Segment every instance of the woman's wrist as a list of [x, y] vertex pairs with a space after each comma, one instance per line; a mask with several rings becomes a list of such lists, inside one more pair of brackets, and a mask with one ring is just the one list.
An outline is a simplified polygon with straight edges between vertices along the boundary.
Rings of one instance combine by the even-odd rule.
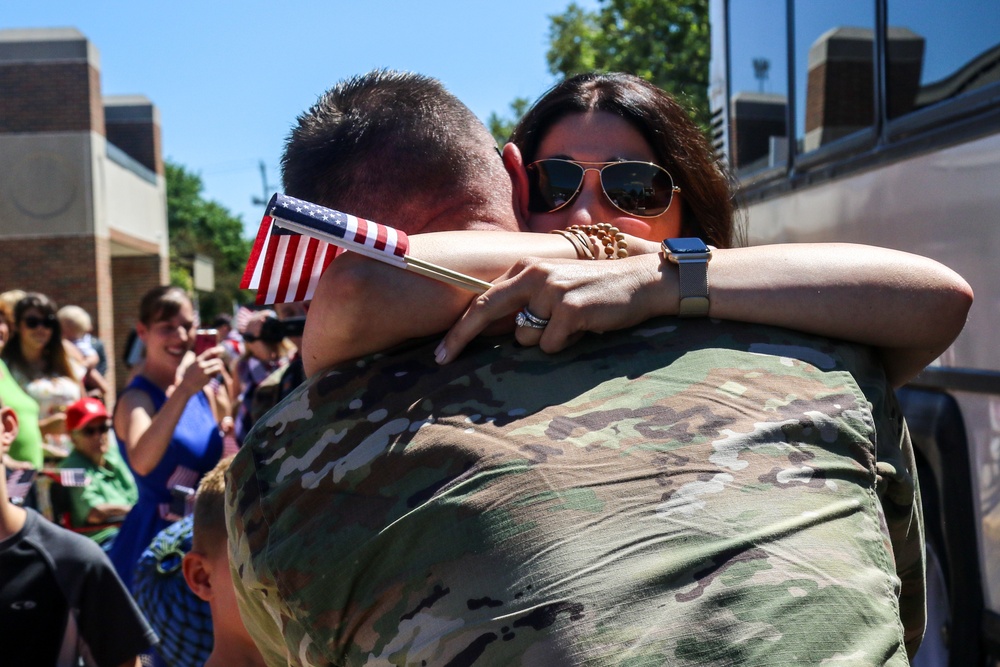
[[676, 268], [658, 254], [646, 254], [641, 257], [639, 301], [648, 318], [662, 316], [678, 316], [679, 292], [678, 274]]

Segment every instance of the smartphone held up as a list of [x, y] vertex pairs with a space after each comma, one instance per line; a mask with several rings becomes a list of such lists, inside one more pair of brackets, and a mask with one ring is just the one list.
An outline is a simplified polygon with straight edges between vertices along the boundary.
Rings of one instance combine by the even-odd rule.
[[211, 348], [217, 345], [217, 329], [198, 329], [196, 332], [194, 347], [194, 353], [198, 355]]

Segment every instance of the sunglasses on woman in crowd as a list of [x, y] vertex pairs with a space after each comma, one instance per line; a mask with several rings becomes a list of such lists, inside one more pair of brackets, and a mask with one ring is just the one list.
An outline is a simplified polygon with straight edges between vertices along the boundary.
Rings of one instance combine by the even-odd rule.
[[55, 326], [56, 319], [55, 315], [50, 314], [42, 317], [34, 316], [28, 316], [23, 319], [23, 324], [30, 329], [35, 329], [42, 325], [46, 328], [51, 329]]
[[626, 214], [641, 217], [655, 217], [662, 214], [669, 208], [675, 192], [680, 192], [667, 171], [656, 164], [636, 161], [598, 162], [584, 162], [553, 158], [535, 161], [527, 166], [529, 185], [529, 210], [538, 213], [555, 212], [572, 203], [581, 190], [586, 172], [593, 170], [599, 172], [603, 192], [615, 207]]

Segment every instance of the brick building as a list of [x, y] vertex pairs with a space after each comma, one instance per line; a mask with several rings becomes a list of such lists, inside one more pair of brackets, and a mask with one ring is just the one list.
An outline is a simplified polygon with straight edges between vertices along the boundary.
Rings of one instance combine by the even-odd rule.
[[45, 293], [60, 305], [77, 304], [93, 315], [96, 333], [106, 344], [110, 363], [109, 380], [120, 386], [125, 373], [119, 361], [126, 337], [135, 320], [141, 295], [148, 289], [168, 281], [168, 245], [165, 184], [158, 109], [143, 96], [102, 97], [98, 50], [76, 28], [0, 30], [0, 291], [17, 288]]

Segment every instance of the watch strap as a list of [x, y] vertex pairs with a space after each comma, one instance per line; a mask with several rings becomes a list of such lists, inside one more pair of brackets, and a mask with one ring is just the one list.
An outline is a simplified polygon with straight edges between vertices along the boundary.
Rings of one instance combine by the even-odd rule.
[[665, 239], [662, 244], [662, 252], [667, 259], [678, 266], [678, 287], [679, 295], [678, 316], [683, 317], [704, 317], [708, 315], [710, 305], [707, 267], [712, 255], [712, 247], [706, 245], [698, 239], [681, 239], [685, 241], [694, 242], [701, 248], [692, 248], [685, 250], [671, 250], [670, 246], [674, 244], [675, 239]]
[[674, 258], [678, 265], [679, 281], [679, 309], [678, 316], [683, 317], [704, 317], [708, 315], [710, 302], [708, 295], [707, 259]]

